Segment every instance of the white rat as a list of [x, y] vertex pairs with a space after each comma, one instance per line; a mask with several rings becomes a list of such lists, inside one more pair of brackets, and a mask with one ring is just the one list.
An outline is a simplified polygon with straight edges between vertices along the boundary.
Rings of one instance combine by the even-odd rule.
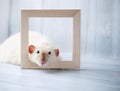
[[[29, 31], [29, 43], [28, 50], [29, 60], [34, 63], [40, 66], [45, 66], [50, 63], [52, 63], [57, 60], [59, 59], [59, 49], [55, 49], [55, 48], [47, 37], [37, 32]], [[0, 45], [0, 62], [7, 63], [9, 63], [19, 65], [21, 64], [20, 57], [20, 51], [21, 53], [20, 44], [21, 44], [20, 37], [20, 33], [18, 33], [14, 35], [7, 39], [5, 42]]]

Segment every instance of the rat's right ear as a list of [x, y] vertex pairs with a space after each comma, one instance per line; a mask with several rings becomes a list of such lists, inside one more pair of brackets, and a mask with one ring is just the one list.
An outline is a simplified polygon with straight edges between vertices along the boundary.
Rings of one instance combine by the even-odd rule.
[[31, 54], [34, 52], [35, 48], [35, 46], [34, 45], [30, 45], [28, 48], [28, 52]]

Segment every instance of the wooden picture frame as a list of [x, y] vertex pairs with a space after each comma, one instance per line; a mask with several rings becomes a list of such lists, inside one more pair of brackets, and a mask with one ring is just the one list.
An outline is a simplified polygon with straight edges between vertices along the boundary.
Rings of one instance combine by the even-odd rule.
[[[34, 68], [47, 69], [79, 69], [80, 67], [80, 13], [81, 15], [80, 10], [76, 9], [72, 9], [74, 10], [21, 10], [21, 67], [24, 68], [32, 68], [30, 69]], [[28, 56], [27, 50], [28, 44], [28, 25], [29, 17], [51, 17], [49, 18], [56, 17], [60, 18], [63, 17], [68, 17], [73, 18], [73, 45], [72, 60], [70, 61], [56, 61], [56, 63], [54, 65], [50, 66], [49, 65], [44, 67], [40, 66], [38, 66], [35, 64], [29, 61]]]

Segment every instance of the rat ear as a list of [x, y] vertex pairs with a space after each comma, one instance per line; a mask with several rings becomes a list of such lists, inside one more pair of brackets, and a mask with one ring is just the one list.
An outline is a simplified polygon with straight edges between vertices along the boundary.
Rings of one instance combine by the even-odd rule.
[[59, 56], [59, 49], [55, 49], [54, 51], [56, 56]]
[[35, 48], [35, 46], [34, 45], [30, 45], [28, 48], [28, 52], [31, 54], [34, 52]]

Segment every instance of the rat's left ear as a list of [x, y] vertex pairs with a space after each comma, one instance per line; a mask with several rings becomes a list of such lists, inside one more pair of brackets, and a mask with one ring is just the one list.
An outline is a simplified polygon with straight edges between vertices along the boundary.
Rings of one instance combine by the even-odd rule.
[[35, 48], [35, 46], [34, 45], [30, 45], [28, 48], [28, 52], [31, 54], [34, 52]]
[[55, 49], [54, 51], [56, 56], [59, 56], [59, 49]]

